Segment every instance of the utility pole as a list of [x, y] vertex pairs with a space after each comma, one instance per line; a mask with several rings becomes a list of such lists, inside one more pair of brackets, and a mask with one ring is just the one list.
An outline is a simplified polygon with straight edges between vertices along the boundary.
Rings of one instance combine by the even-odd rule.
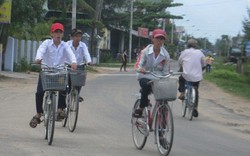
[[174, 20], [172, 21], [171, 30], [171, 44], [173, 44], [174, 32]]
[[131, 53], [132, 49], [132, 32], [133, 26], [132, 28], [133, 24], [133, 0], [130, 0], [131, 4], [130, 5], [130, 29], [129, 33], [130, 31], [129, 36], [129, 63], [131, 63], [131, 55], [132, 51]]
[[76, 6], [77, 0], [72, 0], [72, 29], [76, 28]]

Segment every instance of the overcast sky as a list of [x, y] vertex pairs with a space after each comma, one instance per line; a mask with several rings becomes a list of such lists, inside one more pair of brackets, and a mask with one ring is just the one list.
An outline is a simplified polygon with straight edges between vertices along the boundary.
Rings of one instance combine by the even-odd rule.
[[175, 24], [178, 26], [184, 26], [187, 33], [192, 35], [195, 37], [207, 37], [211, 43], [215, 43], [216, 39], [220, 38], [223, 34], [231, 36], [235, 36], [239, 33], [243, 34], [242, 31], [242, 22], [244, 18], [248, 18], [247, 12], [247, 8], [250, 8], [250, 0], [174, 0], [174, 3], [182, 3], [183, 6], [172, 8], [168, 10], [171, 14], [178, 15], [183, 15], [184, 19], [180, 20], [175, 20]]

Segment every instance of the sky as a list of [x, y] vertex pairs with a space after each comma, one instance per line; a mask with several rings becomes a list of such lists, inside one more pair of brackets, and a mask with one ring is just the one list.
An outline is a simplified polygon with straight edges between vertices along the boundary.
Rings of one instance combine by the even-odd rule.
[[207, 38], [210, 42], [215, 43], [216, 39], [220, 39], [222, 35], [237, 36], [238, 33], [243, 34], [242, 30], [243, 28], [242, 22], [245, 18], [249, 19], [247, 12], [247, 8], [250, 8], [250, 0], [174, 0], [174, 3], [181, 3], [184, 5], [177, 7], [173, 7], [167, 10], [172, 14], [177, 15], [183, 16], [183, 19], [179, 20], [174, 20], [176, 26], [184, 26], [186, 33], [198, 38], [198, 37]]

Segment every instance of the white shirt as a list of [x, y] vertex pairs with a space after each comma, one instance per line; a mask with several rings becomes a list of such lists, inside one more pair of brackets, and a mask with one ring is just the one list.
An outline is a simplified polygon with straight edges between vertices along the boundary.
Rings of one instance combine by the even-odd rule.
[[78, 65], [85, 62], [88, 63], [92, 62], [91, 61], [91, 58], [89, 53], [87, 45], [83, 42], [80, 41], [78, 47], [75, 49], [73, 45], [73, 40], [71, 40], [67, 42], [71, 48], [75, 55], [77, 60], [77, 63]]
[[75, 56], [73, 52], [66, 42], [62, 41], [61, 42], [58, 46], [57, 48], [52, 39], [48, 39], [42, 42], [37, 51], [36, 58], [34, 59], [38, 60], [36, 59], [42, 60], [42, 64], [45, 64], [51, 67], [53, 67], [64, 64], [66, 62], [73, 64], [71, 63], [77, 63], [76, 57]]
[[184, 49], [186, 50], [182, 51], [178, 61], [179, 63], [182, 67], [183, 68], [183, 72], [182, 76], [183, 76], [185, 80], [193, 82], [197, 82], [202, 80], [203, 79], [203, 75], [202, 68], [203, 67], [206, 65], [205, 62], [205, 57], [203, 53], [200, 50], [192, 48], [188, 48], [190, 49]]

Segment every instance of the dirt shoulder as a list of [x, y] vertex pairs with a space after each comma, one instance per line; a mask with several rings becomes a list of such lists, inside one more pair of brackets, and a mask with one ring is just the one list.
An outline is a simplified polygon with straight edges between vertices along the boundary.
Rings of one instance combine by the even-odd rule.
[[202, 81], [199, 91], [200, 91], [200, 97], [199, 108], [201, 112], [202, 110], [202, 115], [206, 116], [212, 120], [213, 122], [217, 122], [230, 127], [231, 128], [239, 132], [245, 133], [246, 134], [250, 134], [250, 102], [247, 100], [243, 98], [227, 93], [213, 83], [206, 81]]

